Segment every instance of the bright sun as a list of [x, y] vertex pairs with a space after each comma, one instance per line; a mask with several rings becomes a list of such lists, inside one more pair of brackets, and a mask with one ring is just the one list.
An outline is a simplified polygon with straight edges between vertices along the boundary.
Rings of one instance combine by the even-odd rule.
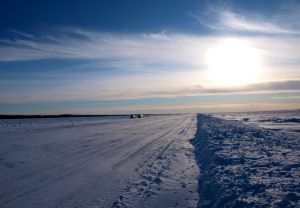
[[206, 54], [205, 59], [209, 71], [209, 75], [211, 80], [214, 85], [225, 86], [238, 86], [256, 82], [260, 74], [260, 67], [261, 63], [259, 51], [246, 42], [241, 40], [233, 39], [226, 39], [219, 44], [209, 49]]

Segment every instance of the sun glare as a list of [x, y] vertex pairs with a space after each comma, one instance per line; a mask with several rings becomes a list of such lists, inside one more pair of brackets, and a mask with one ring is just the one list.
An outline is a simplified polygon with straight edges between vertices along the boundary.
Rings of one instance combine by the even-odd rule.
[[234, 39], [226, 39], [219, 44], [209, 49], [206, 54], [205, 59], [208, 68], [210, 80], [212, 81], [213, 85], [226, 86], [239, 86], [247, 84], [256, 82], [259, 77], [260, 73], [260, 55], [258, 50], [250, 45], [245, 41]]

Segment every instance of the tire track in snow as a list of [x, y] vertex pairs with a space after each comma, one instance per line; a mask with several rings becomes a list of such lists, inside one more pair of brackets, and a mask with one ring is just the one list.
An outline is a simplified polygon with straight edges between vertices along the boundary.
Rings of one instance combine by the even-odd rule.
[[[179, 147], [177, 142], [184, 134], [186, 127], [189, 123], [191, 116], [187, 115], [152, 117], [140, 119], [126, 121], [128, 122], [108, 121], [112, 124], [69, 127], [71, 128], [60, 128], [29, 132], [19, 135], [17, 131], [15, 135], [11, 134], [1, 141], [0, 152], [1, 159], [0, 164], [0, 171], [1, 175], [0, 182], [0, 207], [8, 208], [14, 207], [110, 207], [116, 198], [122, 195], [122, 191], [129, 184], [134, 185], [134, 181], [139, 182], [146, 182], [147, 186], [136, 184], [138, 188], [145, 187], [136, 204], [139, 206], [151, 195], [159, 193], [161, 187], [159, 183], [164, 173], [172, 163], [171, 159], [174, 153]], [[10, 168], [3, 166], [4, 162], [15, 162], [25, 160], [24, 164], [18, 163]], [[17, 145], [22, 145], [17, 150], [13, 148]]]
[[177, 125], [177, 127], [172, 129], [164, 135], [165, 139], [165, 143], [163, 146], [160, 142], [160, 145], [152, 154], [140, 167], [136, 169], [138, 176], [131, 179], [131, 181], [127, 184], [122, 193], [117, 200], [113, 203], [112, 208], [122, 207], [143, 207], [146, 205], [144, 203], [150, 196], [158, 194], [161, 188], [160, 186], [162, 182], [161, 177], [165, 171], [169, 168], [171, 161], [174, 155], [178, 148], [179, 147], [173, 144], [180, 139], [181, 135], [185, 133], [188, 128], [187, 126], [191, 123], [191, 119], [189, 118], [183, 122]]
[[[69, 151], [64, 153], [55, 155], [47, 159], [44, 159], [42, 164], [39, 164], [40, 166], [41, 167], [35, 166], [35, 172], [30, 172], [26, 175], [22, 175], [21, 177], [27, 178], [29, 176], [33, 176], [47, 170], [45, 170], [45, 165], [46, 163], [48, 168], [54, 168], [63, 165], [60, 163], [65, 163], [65, 161], [59, 162], [58, 161], [59, 159], [68, 157], [72, 160], [83, 158], [90, 155], [94, 155], [95, 153], [100, 152], [106, 149], [109, 151], [112, 148], [118, 148], [123, 146], [127, 146], [134, 143], [134, 142], [138, 141], [140, 135], [133, 135], [133, 136], [127, 143], [123, 143], [119, 144], [122, 140], [125, 140], [124, 135], [118, 135], [118, 137], [112, 140], [107, 140], [103, 142], [98, 144], [94, 144], [88, 148], [86, 148], [78, 147], [78, 144], [74, 144], [75, 148], [77, 148], [72, 151]], [[10, 178], [14, 175], [11, 172], [9, 175], [5, 174], [1, 175], [0, 177], [5, 180], [9, 179], [4, 177], [8, 177]], [[15, 176], [20, 176], [19, 173], [15, 171]], [[31, 170], [31, 166], [26, 169]], [[96, 137], [93, 141], [95, 142]], [[25, 171], [23, 168], [23, 172]], [[50, 164], [55, 163], [52, 165]], [[143, 124], [146, 125], [148, 124]], [[150, 135], [151, 136], [154, 134]], [[82, 140], [85, 141], [87, 140]]]

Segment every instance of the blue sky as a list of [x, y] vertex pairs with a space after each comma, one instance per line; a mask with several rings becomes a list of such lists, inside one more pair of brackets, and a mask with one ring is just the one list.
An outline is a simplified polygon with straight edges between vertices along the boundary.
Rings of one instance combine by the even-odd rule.
[[182, 0], [150, 1], [137, 0], [119, 1], [114, 0], [108, 1], [24, 1], [3, 1], [0, 10], [0, 114], [65, 113], [129, 113], [133, 112], [152, 113], [233, 111], [291, 109], [300, 108], [300, 7], [299, 1], [186, 1]]

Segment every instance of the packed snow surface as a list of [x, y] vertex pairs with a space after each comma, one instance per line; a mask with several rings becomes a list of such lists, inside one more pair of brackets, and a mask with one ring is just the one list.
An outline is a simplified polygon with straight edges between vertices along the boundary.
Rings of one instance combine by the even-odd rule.
[[199, 170], [194, 158], [194, 149], [189, 140], [194, 137], [197, 119], [195, 115], [172, 115], [168, 116], [152, 116], [139, 119], [130, 119], [123, 117], [115, 118], [65, 118], [0, 120], [0, 207], [6, 208], [49, 207], [196, 207], [198, 202], [197, 183], [199, 175]]
[[[53, 118], [0, 120], [0, 208], [25, 207], [23, 208], [58, 207], [85, 207], [89, 208], [104, 207], [252, 207], [300, 207], [300, 143], [298, 115], [296, 111], [284, 113], [264, 113], [216, 114], [212, 116], [187, 114], [181, 115], [147, 116], [142, 118], [130, 119], [126, 117]], [[270, 123], [271, 127], [263, 128], [265, 123]], [[284, 128], [277, 126], [284, 123]]]

